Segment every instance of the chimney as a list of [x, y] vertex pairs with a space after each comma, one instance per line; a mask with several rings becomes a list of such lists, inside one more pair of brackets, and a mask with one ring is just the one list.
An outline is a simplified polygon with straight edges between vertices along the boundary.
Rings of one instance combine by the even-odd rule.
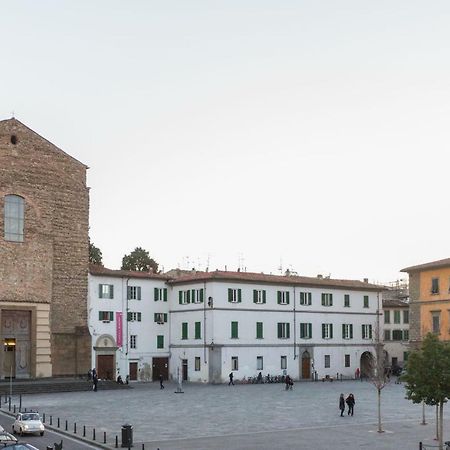
[[365, 278], [363, 279], [364, 283], [368, 283], [369, 282], [368, 278]]
[[317, 277], [319, 279], [323, 279], [323, 275], [322, 274], [318, 274]]

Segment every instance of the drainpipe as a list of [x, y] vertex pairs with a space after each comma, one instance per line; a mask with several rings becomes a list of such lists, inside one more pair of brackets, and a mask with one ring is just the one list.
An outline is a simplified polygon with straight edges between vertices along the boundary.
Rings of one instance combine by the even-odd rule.
[[294, 359], [295, 361], [297, 357], [296, 348], [296, 297], [295, 292], [296, 294], [295, 287], [294, 285], [293, 288], [293, 303], [294, 321], [294, 334], [293, 332], [294, 338]]
[[203, 307], [203, 333], [204, 337], [203, 338], [204, 358], [204, 362], [206, 365], [207, 361], [207, 352], [206, 341], [207, 343], [206, 334], [206, 305], [207, 301], [206, 288], [206, 282], [204, 282], [204, 286]]

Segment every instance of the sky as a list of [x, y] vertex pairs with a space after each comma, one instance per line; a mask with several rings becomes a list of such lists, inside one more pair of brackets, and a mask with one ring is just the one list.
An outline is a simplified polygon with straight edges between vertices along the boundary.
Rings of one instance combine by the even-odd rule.
[[324, 276], [386, 282], [408, 277], [399, 271], [404, 267], [449, 257], [448, 179], [450, 128], [450, 5], [449, 1], [381, 0], [375, 1], [353, 0], [207, 0], [93, 0], [17, 1], [0, 3], [0, 37], [2, 44], [0, 71], [0, 120], [13, 116], [88, 166], [90, 194], [90, 240], [102, 250], [104, 266], [118, 270], [124, 255], [141, 245], [162, 268], [242, 270], [279, 274], [289, 269], [305, 276]]

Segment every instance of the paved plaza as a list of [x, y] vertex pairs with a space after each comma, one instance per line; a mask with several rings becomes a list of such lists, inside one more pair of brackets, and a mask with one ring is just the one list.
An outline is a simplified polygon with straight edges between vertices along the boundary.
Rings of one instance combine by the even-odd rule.
[[[336, 382], [296, 382], [293, 391], [285, 391], [283, 384], [243, 385], [232, 386], [185, 384], [183, 394], [175, 394], [175, 385], [169, 384], [161, 391], [157, 383], [137, 383], [129, 390], [29, 395], [23, 398], [23, 405], [28, 408], [35, 408], [47, 416], [60, 417], [62, 421], [77, 422], [79, 431], [83, 425], [96, 428], [98, 437], [107, 431], [108, 445], [113, 446], [115, 434], [120, 436], [121, 425], [131, 423], [134, 428], [134, 440], [138, 449], [145, 443], [145, 449], [175, 450], [200, 449], [308, 449], [320, 450], [379, 449], [418, 449], [419, 440], [435, 446], [435, 408], [427, 407], [426, 412], [427, 426], [421, 426], [422, 407], [406, 400], [403, 385], [391, 383], [382, 392], [383, 428], [387, 431], [381, 434], [377, 433], [377, 411], [376, 390], [370, 382], [350, 381]], [[352, 391], [356, 397], [355, 416], [339, 417], [338, 400], [340, 392], [347, 394]], [[450, 408], [446, 407], [444, 429], [444, 439], [450, 439]]]

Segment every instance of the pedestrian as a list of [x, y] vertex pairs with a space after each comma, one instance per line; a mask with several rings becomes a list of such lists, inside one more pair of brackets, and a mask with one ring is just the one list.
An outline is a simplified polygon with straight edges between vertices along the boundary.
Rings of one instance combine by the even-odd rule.
[[229, 381], [228, 385], [234, 385], [233, 378], [233, 372], [230, 372], [229, 377]]
[[91, 381], [92, 375], [92, 371], [90, 368], [88, 371], [88, 381]]
[[159, 377], [160, 385], [160, 389], [164, 389], [165, 388], [163, 384], [163, 376], [161, 373]]
[[93, 391], [96, 392], [97, 390], [98, 381], [98, 377], [96, 372], [94, 368], [93, 373], [93, 378], [92, 376], [93, 382]]
[[355, 399], [353, 394], [351, 393], [347, 396], [346, 402], [348, 406], [348, 415], [349, 415], [353, 416], [354, 412]]
[[360, 371], [359, 367], [357, 367], [355, 373], [355, 379], [359, 379], [360, 377]]
[[342, 393], [340, 394], [339, 403], [339, 408], [341, 412], [341, 416], [342, 418], [345, 410], [345, 403], [344, 394]]
[[285, 389], [288, 390], [292, 390], [293, 388], [293, 382], [292, 378], [288, 375], [286, 375], [285, 382]]

